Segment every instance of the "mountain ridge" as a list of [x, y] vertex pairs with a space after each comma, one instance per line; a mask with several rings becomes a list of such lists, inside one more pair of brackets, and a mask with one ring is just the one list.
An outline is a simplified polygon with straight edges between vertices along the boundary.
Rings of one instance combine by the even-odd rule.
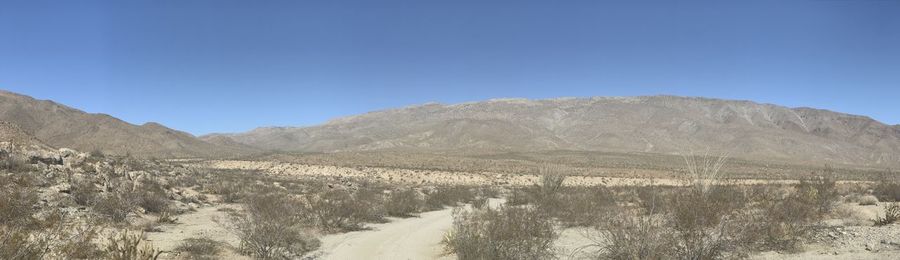
[[754, 101], [660, 95], [654, 96], [536, 99], [496, 99], [447, 105], [434, 103], [383, 110], [333, 119], [321, 125], [304, 127], [274, 127], [258, 128], [244, 133], [203, 135], [199, 138], [225, 138], [257, 148], [303, 152], [324, 152], [402, 150], [418, 152], [437, 152], [467, 150], [506, 152], [511, 151], [560, 149], [582, 151], [598, 151], [675, 153], [707, 149], [753, 159], [794, 159], [811, 163], [830, 162], [883, 165], [898, 165], [900, 160], [900, 128], [882, 123], [867, 116], [855, 115], [808, 107], [792, 108]]
[[107, 114], [99, 113], [90, 113], [48, 100], [40, 100], [29, 96], [3, 90], [0, 90], [0, 121], [6, 121], [15, 124], [50, 146], [71, 148], [83, 151], [100, 151], [111, 154], [147, 157], [181, 158], [186, 157], [225, 157], [242, 155], [251, 152], [239, 147], [231, 147], [213, 144], [203, 141], [189, 133], [169, 128], [156, 122], [148, 122], [141, 125], [132, 124]]

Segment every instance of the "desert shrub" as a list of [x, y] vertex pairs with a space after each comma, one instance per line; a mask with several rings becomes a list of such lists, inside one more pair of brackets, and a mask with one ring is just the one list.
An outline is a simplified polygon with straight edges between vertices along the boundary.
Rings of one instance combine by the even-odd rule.
[[371, 212], [377, 204], [373, 203], [367, 203], [361, 200], [357, 200], [360, 196], [355, 197], [349, 191], [336, 189], [323, 192], [308, 199], [308, 213], [313, 217], [316, 224], [325, 231], [349, 231], [362, 229], [363, 222], [367, 220], [375, 220], [380, 213]]
[[80, 226], [76, 227], [70, 227], [60, 238], [63, 243], [58, 248], [59, 254], [66, 259], [101, 259], [104, 255], [104, 251], [97, 247], [94, 241], [98, 236], [98, 231], [96, 228], [89, 226]]
[[591, 226], [596, 224], [603, 216], [605, 211], [608, 211], [612, 206], [616, 205], [615, 196], [610, 190], [604, 187], [574, 187], [565, 189], [561, 192], [556, 211], [547, 212], [568, 226]]
[[560, 200], [560, 192], [562, 189], [564, 180], [567, 176], [547, 172], [541, 176], [540, 184], [532, 187], [532, 199], [536, 206], [547, 212], [557, 211]]
[[166, 211], [169, 207], [170, 202], [168, 196], [164, 187], [155, 181], [149, 180], [141, 181], [141, 184], [138, 189], [134, 191], [132, 195], [140, 207], [151, 213], [160, 213]]
[[460, 203], [469, 202], [475, 198], [475, 194], [469, 187], [452, 186], [450, 187], [437, 187], [432, 191], [426, 194], [426, 198], [425, 203], [428, 209], [440, 209], [446, 206], [456, 206]]
[[167, 211], [160, 212], [155, 222], [158, 224], [176, 224], [178, 220], [178, 218], [173, 216], [172, 212], [167, 210]]
[[232, 220], [233, 228], [240, 239], [240, 252], [262, 259], [293, 258], [318, 247], [320, 242], [308, 232], [308, 216], [301, 214], [303, 206], [302, 202], [296, 199], [288, 197], [283, 194], [266, 194], [246, 197], [245, 207], [245, 214], [235, 215]]
[[874, 220], [875, 226], [882, 226], [892, 224], [896, 222], [900, 221], [900, 204], [892, 203], [884, 206], [885, 212], [885, 217], [878, 217]]
[[865, 206], [876, 205], [877, 205], [879, 201], [877, 197], [870, 195], [864, 195], [866, 196], [861, 196], [858, 200], [859, 205]]
[[489, 199], [490, 198], [484, 197], [480, 197], [472, 200], [471, 203], [472, 207], [478, 209], [483, 208], [488, 205]]
[[44, 259], [49, 251], [49, 241], [41, 239], [37, 239], [31, 232], [21, 227], [0, 225], [0, 259], [12, 259], [35, 260]]
[[477, 188], [477, 192], [476, 197], [493, 198], [497, 198], [501, 197], [501, 193], [502, 193], [500, 188], [492, 186], [482, 186]]
[[184, 253], [186, 259], [216, 259], [216, 257], [222, 249], [222, 243], [208, 238], [188, 238], [176, 247], [174, 251]]
[[598, 259], [610, 259], [623, 260], [644, 259], [653, 260], [674, 258], [675, 238], [674, 233], [668, 226], [664, 215], [652, 211], [644, 212], [639, 212], [635, 209], [619, 208], [612, 213], [606, 221], [600, 222], [596, 228], [597, 232], [593, 234], [595, 243], [586, 248], [597, 248], [596, 255]]
[[124, 222], [129, 214], [134, 210], [133, 202], [126, 195], [118, 192], [111, 192], [106, 194], [97, 200], [93, 207], [95, 211], [113, 222]]
[[737, 214], [742, 206], [739, 199], [730, 198], [740, 192], [733, 190], [730, 186], [714, 185], [703, 189], [692, 188], [679, 192], [671, 200], [671, 226], [674, 230], [676, 245], [674, 253], [678, 258], [687, 259], [719, 259], [735, 243], [730, 239], [736, 235], [730, 232], [736, 229], [742, 224], [734, 220]]
[[873, 193], [880, 201], [891, 202], [900, 202], [900, 182], [890, 181], [882, 181], [876, 185], [873, 189]]
[[485, 208], [481, 210], [467, 211], [460, 208], [455, 209], [453, 214], [454, 220], [453, 226], [446, 236], [443, 242], [449, 252], [457, 254], [458, 259], [545, 259], [553, 258], [552, 245], [557, 236], [550, 218], [534, 209], [504, 206], [498, 209]]
[[108, 237], [107, 244], [104, 253], [108, 259], [115, 260], [146, 260], [157, 259], [162, 252], [156, 249], [150, 245], [145, 243], [142, 246], [142, 240], [143, 234], [129, 235], [128, 231], [122, 231], [121, 235], [113, 234]]
[[817, 207], [818, 214], [826, 214], [831, 212], [836, 202], [839, 201], [840, 195], [837, 191], [836, 182], [833, 178], [828, 175], [823, 176], [813, 177], [805, 180], [801, 180], [799, 184], [795, 185], [796, 192], [798, 195], [797, 199], [800, 199]]
[[385, 216], [387, 215], [385, 205], [383, 191], [381, 188], [369, 187], [371, 188], [360, 188], [353, 194], [356, 206], [359, 212], [358, 216], [360, 216], [363, 221], [379, 223], [386, 221]]
[[413, 189], [400, 189], [398, 190], [394, 190], [387, 198], [384, 205], [386, 212], [389, 216], [402, 217], [409, 217], [416, 213], [421, 212], [424, 207], [424, 201], [420, 196], [419, 192]]
[[7, 156], [2, 156], [2, 159], [0, 159], [0, 170], [7, 172], [14, 173], [24, 173], [29, 172], [34, 170], [34, 167], [25, 160], [21, 158], [15, 156], [11, 156], [5, 155]]
[[221, 200], [226, 203], [235, 203], [240, 201], [245, 195], [239, 185], [235, 183], [222, 181], [224, 182], [215, 183], [210, 185], [209, 189], [210, 193], [214, 194], [219, 195]]
[[802, 239], [812, 231], [812, 224], [822, 217], [818, 206], [810, 202], [809, 194], [796, 191], [788, 193], [771, 190], [767, 196], [760, 198], [753, 216], [752, 224], [744, 234], [751, 237], [747, 238], [747, 243], [756, 244], [756, 249], [767, 250], [794, 250], [798, 248]]
[[506, 198], [506, 205], [515, 206], [525, 205], [533, 203], [527, 190], [523, 188], [512, 188], [509, 194]]
[[92, 181], [88, 180], [77, 180], [72, 182], [71, 191], [71, 195], [76, 204], [83, 206], [90, 206], [94, 204], [99, 194], [98, 190]]
[[35, 220], [32, 216], [37, 212], [33, 206], [38, 203], [38, 197], [36, 192], [30, 189], [12, 186], [8, 186], [0, 190], [0, 225], [18, 226], [22, 227], [32, 225]]
[[672, 210], [671, 199], [665, 199], [674, 197], [676, 192], [676, 188], [652, 185], [640, 186], [630, 188], [630, 192], [634, 194], [633, 196], [636, 201], [632, 201], [645, 210], [643, 212], [671, 212]]

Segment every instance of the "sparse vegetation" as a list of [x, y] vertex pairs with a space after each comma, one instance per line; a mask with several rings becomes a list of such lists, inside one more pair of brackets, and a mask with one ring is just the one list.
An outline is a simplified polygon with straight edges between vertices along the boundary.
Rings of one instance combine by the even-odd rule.
[[49, 241], [35, 236], [29, 231], [19, 227], [0, 225], [0, 259], [15, 259], [36, 260], [43, 259], [49, 250]]
[[14, 156], [6, 155], [2, 155], [0, 158], [0, 171], [8, 172], [13, 173], [26, 173], [35, 170], [27, 161], [21, 158]]
[[[380, 221], [384, 217], [383, 211], [379, 206], [379, 200], [372, 194], [367, 194], [368, 196], [355, 196], [348, 191], [336, 189], [313, 195], [309, 199], [307, 211], [318, 225], [321, 229], [328, 231], [349, 231], [362, 229], [363, 223], [367, 221]], [[369, 197], [370, 201], [366, 201], [363, 197]]]
[[879, 201], [877, 197], [869, 195], [865, 195], [867, 196], [861, 196], [859, 199], [858, 205], [867, 206], [877, 205]]
[[667, 259], [672, 258], [675, 238], [671, 230], [667, 228], [664, 216], [653, 211], [651, 206], [651, 211], [643, 212], [633, 212], [643, 209], [627, 208], [619, 208], [611, 213], [608, 219], [597, 224], [595, 236], [595, 244], [588, 248], [596, 248], [597, 258], [622, 260], [635, 259]]
[[248, 197], [245, 206], [245, 213], [233, 217], [234, 229], [240, 239], [240, 252], [262, 259], [272, 259], [293, 258], [317, 248], [320, 242], [311, 233], [309, 227], [308, 216], [301, 214], [302, 202], [283, 194], [269, 194]]
[[175, 251], [183, 253], [185, 259], [200, 260], [217, 259], [217, 255], [222, 251], [222, 243], [208, 238], [202, 237], [200, 238], [189, 238], [185, 240], [175, 248]]
[[884, 217], [878, 217], [874, 220], [875, 226], [883, 226], [892, 224], [900, 221], [900, 204], [894, 203], [884, 206], [885, 213]]
[[449, 206], [456, 206], [462, 203], [470, 202], [475, 199], [476, 195], [470, 187], [452, 186], [447, 187], [443, 186], [440, 186], [435, 188], [427, 194], [425, 203], [428, 209], [434, 210]]
[[887, 202], [900, 202], [900, 180], [892, 171], [886, 174], [882, 174], [880, 178], [877, 181], [877, 183], [873, 189], [873, 193], [880, 201]]
[[459, 259], [548, 259], [553, 258], [552, 243], [558, 236], [550, 219], [545, 215], [534, 209], [507, 206], [497, 209], [484, 208], [472, 211], [467, 211], [460, 209], [454, 211], [454, 221], [452, 229], [446, 235], [444, 242], [448, 251], [456, 254]]
[[402, 217], [410, 217], [423, 210], [425, 206], [425, 202], [418, 192], [413, 189], [399, 189], [393, 191], [387, 198], [385, 201], [385, 210], [389, 216]]
[[124, 194], [118, 193], [109, 193], [97, 200], [93, 208], [100, 214], [104, 216], [112, 222], [120, 223], [125, 221], [134, 208], [134, 204]]
[[143, 234], [130, 235], [128, 231], [124, 231], [120, 234], [113, 234], [108, 238], [107, 245], [105, 249], [105, 256], [111, 260], [155, 260], [163, 253], [152, 246], [146, 243], [142, 243]]

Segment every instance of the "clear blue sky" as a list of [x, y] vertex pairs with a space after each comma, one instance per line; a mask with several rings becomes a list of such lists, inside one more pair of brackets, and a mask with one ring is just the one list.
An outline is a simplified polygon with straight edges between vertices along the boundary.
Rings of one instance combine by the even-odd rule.
[[196, 134], [243, 131], [260, 126], [301, 126], [321, 123], [331, 118], [381, 109], [433, 102], [453, 103], [503, 97], [620, 96], [667, 94], [749, 100], [791, 106], [807, 106], [869, 116], [889, 124], [900, 124], [900, 0], [658, 1], [230, 1], [16, 1], [0, 0], [0, 88], [66, 104], [86, 111], [107, 113], [135, 124], [153, 121]]

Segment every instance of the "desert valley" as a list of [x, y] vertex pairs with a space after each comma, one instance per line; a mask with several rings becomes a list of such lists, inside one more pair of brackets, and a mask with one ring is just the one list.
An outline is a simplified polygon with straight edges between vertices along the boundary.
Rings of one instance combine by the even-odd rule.
[[900, 215], [900, 182], [893, 169], [900, 166], [900, 126], [885, 125], [866, 117], [808, 108], [791, 108], [753, 102], [667, 96], [614, 98], [508, 99], [448, 105], [431, 104], [386, 110], [332, 120], [323, 125], [307, 127], [266, 127], [243, 133], [195, 136], [154, 123], [133, 125], [104, 114], [91, 114], [54, 102], [3, 91], [0, 95], [0, 112], [3, 162], [0, 243], [0, 258], [215, 259], [219, 258], [374, 259], [594, 259], [739, 258], [762, 259], [864, 259], [900, 257], [900, 226], [893, 224]]

